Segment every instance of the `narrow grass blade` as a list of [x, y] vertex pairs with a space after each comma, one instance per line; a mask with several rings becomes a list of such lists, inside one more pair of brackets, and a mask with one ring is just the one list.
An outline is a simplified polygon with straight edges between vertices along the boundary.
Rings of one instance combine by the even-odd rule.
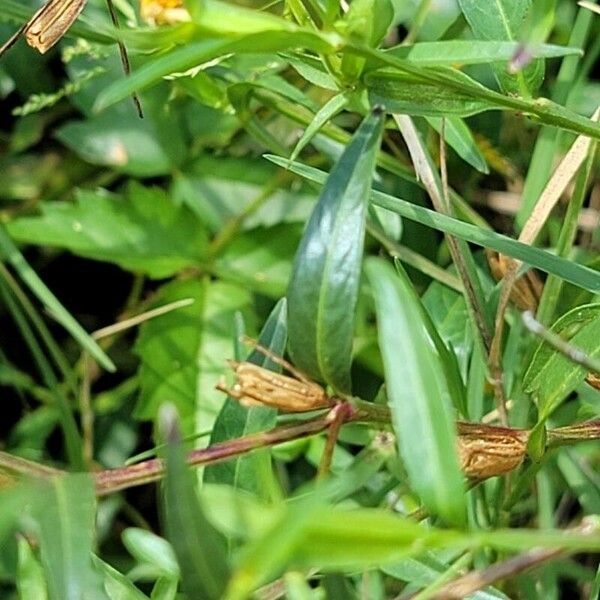
[[[371, 201], [375, 204], [397, 213], [406, 218], [441, 231], [446, 232], [484, 247], [489, 247], [548, 273], [551, 273], [569, 282], [595, 293], [600, 293], [600, 273], [590, 268], [556, 256], [545, 251], [522, 243], [508, 237], [438, 213], [384, 193], [372, 190]], [[295, 162], [288, 169], [315, 183], [323, 184], [327, 177], [326, 172]], [[288, 167], [288, 159], [266, 154], [267, 159], [283, 167]]]
[[31, 291], [50, 312], [58, 322], [62, 324], [65, 328], [90, 355], [97, 360], [99, 364], [112, 373], [117, 369], [114, 364], [99, 346], [63, 306], [30, 266], [8, 235], [5, 228], [0, 224], [0, 257], [4, 257], [14, 268]]

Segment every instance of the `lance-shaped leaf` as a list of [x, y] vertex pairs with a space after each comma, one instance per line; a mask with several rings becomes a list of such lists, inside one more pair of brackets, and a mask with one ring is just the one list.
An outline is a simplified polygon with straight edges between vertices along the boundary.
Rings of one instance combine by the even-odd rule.
[[454, 524], [463, 524], [465, 516], [465, 501], [463, 479], [458, 462], [450, 396], [439, 357], [427, 332], [423, 316], [423, 309], [406, 275], [401, 272], [396, 273], [390, 265], [379, 259], [371, 258], [366, 262], [366, 271], [374, 294], [378, 324], [379, 344], [383, 359], [388, 400], [392, 414], [392, 422], [398, 438], [399, 450], [405, 463], [411, 484], [429, 510]]
[[310, 218], [296, 257], [288, 291], [288, 307], [289, 351], [296, 365], [313, 378], [324, 381], [343, 392], [350, 392], [350, 373], [353, 327], [361, 267], [365, 229], [365, 220], [373, 171], [382, 129], [383, 117], [381, 110], [376, 109], [365, 118], [337, 163], [331, 171], [319, 200]]

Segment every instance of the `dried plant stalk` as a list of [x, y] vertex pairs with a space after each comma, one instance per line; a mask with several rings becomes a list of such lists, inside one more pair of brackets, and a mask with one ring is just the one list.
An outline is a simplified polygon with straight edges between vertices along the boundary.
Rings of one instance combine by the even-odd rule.
[[231, 389], [227, 388], [223, 382], [219, 382], [217, 389], [225, 392], [246, 405], [262, 405], [280, 409], [285, 412], [302, 412], [331, 407], [334, 403], [321, 386], [313, 382], [279, 374], [249, 362], [228, 361], [233, 370], [237, 380]]

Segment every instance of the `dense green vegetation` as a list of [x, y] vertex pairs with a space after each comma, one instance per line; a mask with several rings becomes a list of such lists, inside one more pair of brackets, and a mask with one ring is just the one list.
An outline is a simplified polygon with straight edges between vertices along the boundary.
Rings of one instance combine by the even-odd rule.
[[[600, 104], [596, 62], [600, 51], [600, 15], [569, 0], [287, 0], [271, 3], [142, 1], [142, 7], [115, 0], [122, 28], [114, 29], [103, 1], [92, 0], [56, 47], [42, 56], [20, 41], [0, 59], [0, 383], [4, 410], [0, 434], [0, 597], [54, 599], [429, 598], [597, 598], [600, 590], [600, 425], [599, 178], [595, 153], [600, 126], [592, 115]], [[8, 38], [39, 6], [0, 0], [2, 41]], [[123, 74], [117, 46], [120, 39], [130, 54], [132, 73]], [[145, 117], [139, 118], [132, 97], [139, 97]]]

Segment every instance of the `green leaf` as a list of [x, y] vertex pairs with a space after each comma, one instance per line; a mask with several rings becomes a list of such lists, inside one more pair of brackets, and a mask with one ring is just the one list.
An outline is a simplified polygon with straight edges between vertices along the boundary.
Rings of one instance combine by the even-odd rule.
[[207, 519], [196, 495], [193, 475], [185, 460], [185, 455], [180, 439], [175, 409], [171, 406], [165, 408], [161, 414], [161, 424], [165, 440], [168, 444], [166, 455], [166, 473], [162, 509], [162, 514], [168, 537], [178, 561], [182, 577], [182, 585], [189, 598], [201, 600], [220, 600], [229, 576], [229, 572], [225, 539], [212, 525]]
[[375, 111], [365, 118], [332, 171], [309, 221], [295, 259], [287, 295], [288, 299], [289, 352], [299, 368], [312, 377], [326, 382], [338, 390], [348, 392], [350, 388], [350, 370], [354, 323], [353, 319], [357, 298], [362, 258], [368, 195], [383, 124], [381, 111]]
[[226, 359], [231, 357], [231, 338], [233, 317], [238, 310], [247, 315], [251, 297], [247, 291], [237, 286], [222, 282], [211, 282], [207, 279], [189, 279], [171, 282], [160, 289], [155, 300], [157, 306], [186, 298], [195, 299], [194, 304], [156, 318], [142, 325], [135, 349], [142, 362], [139, 372], [141, 392], [136, 411], [137, 417], [145, 419], [154, 419], [161, 403], [168, 399], [176, 405], [180, 413], [186, 435], [211, 429], [224, 400], [223, 394], [213, 388], [226, 367]]
[[452, 408], [448, 387], [438, 355], [433, 352], [422, 314], [423, 309], [406, 275], [398, 274], [386, 263], [372, 257], [366, 261], [366, 270], [374, 294], [378, 323], [379, 345], [383, 356], [387, 394], [400, 451], [405, 463], [411, 483], [427, 508], [451, 523], [464, 525], [466, 513], [463, 479], [457, 455]]
[[[483, 247], [488, 247], [522, 261], [545, 272], [554, 274], [569, 282], [595, 293], [600, 293], [600, 273], [590, 268], [556, 256], [550, 253], [512, 239], [504, 235], [469, 224], [381, 192], [372, 190], [371, 201], [377, 205], [397, 213], [408, 219], [450, 234]], [[317, 169], [295, 162], [289, 166], [287, 158], [265, 155], [267, 159], [298, 174], [311, 181], [322, 184], [326, 181], [327, 174]]]
[[151, 565], [164, 575], [173, 578], [180, 577], [179, 568], [174, 554], [172, 548], [166, 540], [149, 531], [138, 528], [130, 527], [125, 530], [122, 535], [122, 540], [129, 553], [142, 564], [146, 563]]
[[[84, 120], [73, 120], [60, 127], [55, 134], [58, 139], [86, 162], [109, 167], [115, 171], [139, 177], [151, 177], [171, 174], [185, 158], [187, 141], [181, 122], [175, 111], [166, 111], [165, 107], [172, 89], [171, 85], [163, 84], [143, 96], [144, 119], [131, 117], [134, 109], [131, 101], [128, 97], [123, 103], [100, 115], [89, 116]], [[115, 79], [113, 78], [97, 90], [98, 94]], [[120, 76], [115, 80], [120, 81], [124, 78]]]
[[[456, 151], [459, 156], [479, 171], [486, 174], [489, 173], [489, 168], [472, 135], [470, 130], [463, 120], [457, 117], [446, 116], [444, 127], [443, 127], [445, 142]], [[427, 121], [437, 132], [441, 134], [442, 128], [442, 117], [427, 117]]]
[[326, 52], [332, 49], [332, 44], [339, 42], [339, 37], [333, 34], [321, 35], [312, 32], [270, 31], [268, 35], [263, 32], [246, 35], [236, 39], [210, 39], [189, 43], [147, 63], [129, 77], [117, 81], [98, 96], [94, 109], [98, 112], [129, 96], [134, 92], [156, 84], [164, 77], [175, 72], [182, 72], [221, 56], [231, 53], [258, 53], [275, 52], [302, 47], [309, 48], [317, 52]]
[[96, 587], [97, 577], [92, 567], [92, 553], [94, 542], [94, 526], [96, 507], [94, 487], [91, 477], [87, 474], [67, 474], [53, 479], [38, 489], [38, 493], [43, 496], [44, 502], [34, 507], [34, 517], [39, 527], [39, 537], [42, 562], [51, 598], [58, 600], [79, 600]]
[[[385, 52], [398, 58], [406, 59], [423, 66], [451, 66], [475, 64], [486, 64], [494, 62], [506, 62], [512, 59], [521, 46], [518, 42], [510, 41], [485, 41], [468, 39], [470, 40], [449, 40], [430, 42], [422, 42], [412, 45], [403, 45], [390, 48]], [[582, 49], [548, 44], [542, 44], [531, 47], [531, 55], [536, 58], [546, 58], [582, 54]]]
[[323, 126], [343, 109], [348, 103], [348, 97], [346, 93], [342, 93], [334, 96], [326, 103], [322, 107], [315, 115], [313, 120], [306, 129], [297, 143], [290, 157], [290, 161], [295, 160], [302, 150]]
[[163, 278], [175, 274], [183, 269], [199, 265], [203, 259], [206, 246], [206, 235], [202, 226], [191, 214], [187, 208], [177, 207], [162, 191], [131, 183], [125, 198], [116, 197], [103, 192], [79, 191], [76, 204], [57, 202], [41, 204], [42, 215], [38, 217], [25, 217], [9, 223], [9, 232], [17, 241], [64, 248], [80, 256], [114, 263], [127, 270], [146, 274], [154, 278]]
[[285, 292], [291, 271], [291, 264], [301, 236], [301, 229], [299, 225], [283, 224], [267, 228], [262, 227], [236, 235], [228, 245], [225, 251], [217, 258], [212, 267], [212, 272], [225, 280], [273, 298], [280, 298]]
[[[520, 41], [521, 28], [531, 9], [531, 0], [490, 0], [484, 5], [476, 0], [458, 0], [463, 14], [476, 38], [487, 40], [493, 40]], [[515, 74], [508, 73], [505, 65], [500, 66], [492, 65], [498, 81], [505, 93], [520, 94], [527, 92], [531, 95], [536, 92], [543, 80], [544, 74], [544, 62], [537, 59], [522, 71]]]
[[[553, 348], [541, 341], [526, 372], [523, 381], [524, 390], [536, 396], [541, 420], [545, 420], [560, 404], [585, 378], [587, 374], [585, 367], [575, 364]], [[600, 357], [600, 304], [589, 304], [580, 306], [570, 311], [557, 320], [551, 327], [551, 331], [559, 335], [592, 358]]]
[[107, 563], [96, 556], [93, 556], [93, 562], [96, 569], [103, 578], [103, 585], [107, 595], [112, 600], [148, 600], [148, 596], [144, 594], [124, 575]]
[[[246, 490], [266, 499], [272, 499], [274, 485], [270, 451], [265, 450], [222, 463], [207, 467], [204, 473], [204, 482], [209, 483], [220, 483]], [[238, 438], [242, 436], [270, 429], [276, 425], [277, 410], [267, 407], [253, 406], [243, 407], [238, 400], [228, 397], [215, 422], [209, 445]], [[286, 301], [282, 298], [273, 309], [266, 322], [259, 337], [258, 342], [278, 356], [283, 356], [287, 339]], [[280, 373], [281, 367], [275, 364], [261, 352], [254, 350], [245, 360]]]
[[18, 555], [17, 578], [16, 583], [19, 597], [24, 599], [29, 598], [39, 600], [47, 600], [48, 596], [42, 568], [37, 559], [28, 541], [22, 537], [18, 539]]
[[411, 75], [394, 70], [383, 69], [366, 74], [365, 83], [369, 92], [369, 98], [372, 105], [381, 104], [390, 112], [414, 115], [441, 117], [445, 116], [464, 117], [488, 110], [500, 108], [492, 102], [475, 97], [467, 91], [463, 92], [448, 87], [442, 84], [424, 82]]

